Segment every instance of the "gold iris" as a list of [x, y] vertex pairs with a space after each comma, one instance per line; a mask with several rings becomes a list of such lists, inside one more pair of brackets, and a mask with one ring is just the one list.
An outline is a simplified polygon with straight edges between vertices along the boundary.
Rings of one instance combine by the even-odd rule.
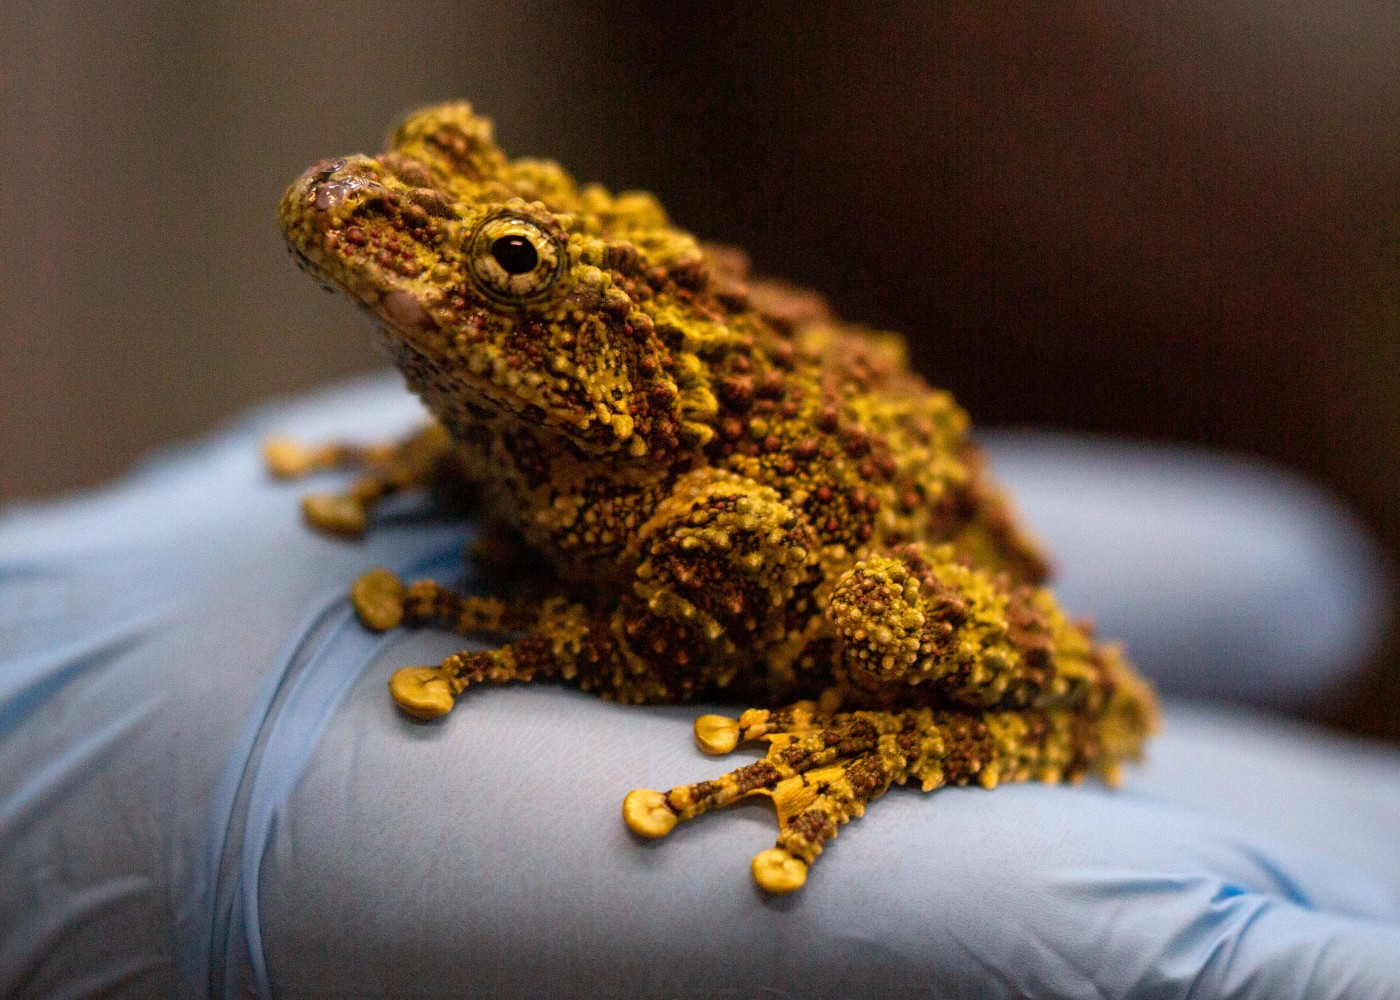
[[547, 294], [557, 282], [562, 272], [565, 255], [560, 237], [539, 223], [519, 215], [501, 214], [485, 219], [476, 229], [469, 242], [470, 270], [477, 285], [485, 295], [502, 303], [519, 304], [535, 300]]

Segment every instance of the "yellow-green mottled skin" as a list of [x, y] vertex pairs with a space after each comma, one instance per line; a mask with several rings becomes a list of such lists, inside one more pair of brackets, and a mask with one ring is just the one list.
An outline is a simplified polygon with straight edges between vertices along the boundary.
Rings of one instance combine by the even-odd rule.
[[[544, 566], [506, 616], [525, 636], [491, 653], [467, 653], [395, 675], [394, 696], [412, 715], [439, 715], [469, 683], [559, 676], [623, 702], [663, 702], [713, 696], [720, 688], [768, 707], [821, 697], [784, 711], [752, 710], [735, 723], [708, 717], [709, 749], [726, 750], [739, 738], [769, 737], [769, 758], [720, 779], [628, 802], [628, 823], [645, 835], [749, 792], [773, 794], [783, 823], [778, 850], [754, 866], [761, 885], [782, 892], [842, 823], [892, 783], [1074, 779], [1091, 770], [1108, 776], [1137, 752], [1155, 717], [1150, 693], [1120, 654], [1065, 617], [1042, 587], [1045, 564], [987, 475], [960, 407], [909, 370], [900, 338], [838, 322], [815, 294], [751, 277], [740, 253], [704, 245], [672, 225], [653, 196], [579, 185], [553, 162], [506, 158], [493, 142], [489, 123], [458, 103], [409, 117], [380, 157], [354, 156], [313, 166], [283, 197], [280, 221], [297, 261], [322, 283], [342, 290], [373, 315], [408, 381], [448, 432], [430, 430], [405, 447], [415, 456], [352, 493], [349, 522], [336, 521], [345, 499], [307, 508], [314, 524], [353, 533], [378, 495], [435, 476], [465, 479], [478, 491], [487, 534], [504, 551], [522, 543]], [[361, 615], [378, 626], [433, 618], [468, 632], [505, 625], [479, 602], [425, 583], [407, 590], [385, 574], [358, 585]]]

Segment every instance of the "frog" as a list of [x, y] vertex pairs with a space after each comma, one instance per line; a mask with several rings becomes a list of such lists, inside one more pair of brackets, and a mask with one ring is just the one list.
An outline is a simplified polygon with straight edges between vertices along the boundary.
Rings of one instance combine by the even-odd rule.
[[699, 749], [718, 756], [757, 743], [763, 756], [718, 776], [663, 791], [637, 788], [622, 800], [623, 821], [638, 838], [660, 838], [685, 821], [755, 795], [775, 804], [779, 837], [750, 863], [756, 885], [773, 895], [799, 890], [825, 844], [892, 786], [939, 787], [1119, 780], [1158, 725], [1154, 694], [1118, 643], [1099, 641], [1090, 620], [1068, 616], [1047, 586], [1048, 562], [974, 442], [966, 411], [912, 369], [902, 337], [839, 319], [820, 294], [755, 273], [742, 251], [702, 241], [675, 224], [654, 195], [579, 182], [553, 160], [508, 157], [496, 143], [492, 123], [461, 101], [418, 110], [393, 130], [385, 152], [317, 162], [285, 191], [278, 217], [292, 259], [319, 284], [356, 302], [433, 420], [406, 439], [386, 444], [267, 442], [268, 465], [283, 477], [354, 465], [361, 474], [346, 490], [304, 497], [306, 521], [323, 532], [354, 538], [371, 528], [377, 506], [410, 488], [456, 498], [481, 525], [476, 552], [501, 592], [483, 596], [373, 568], [349, 587], [354, 609], [371, 630], [435, 624], [481, 641], [435, 665], [402, 666], [387, 682], [395, 704], [420, 722], [443, 717], [470, 688], [552, 679], [627, 705], [724, 701], [743, 710], [700, 715], [693, 728]]

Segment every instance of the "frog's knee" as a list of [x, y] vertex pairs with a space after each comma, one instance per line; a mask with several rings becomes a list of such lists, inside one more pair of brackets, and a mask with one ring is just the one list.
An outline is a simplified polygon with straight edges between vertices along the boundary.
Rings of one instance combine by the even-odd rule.
[[647, 602], [652, 611], [669, 617], [704, 622], [714, 637], [725, 631], [735, 635], [766, 636], [784, 627], [782, 610], [800, 586], [811, 577], [821, 548], [809, 524], [770, 488], [716, 472], [689, 485], [687, 492], [678, 495], [672, 516], [659, 521], [640, 536], [643, 558], [638, 568], [635, 592]]
[[933, 548], [906, 546], [867, 557], [842, 576], [835, 586], [828, 608], [844, 666], [856, 681], [879, 682], [898, 680], [915, 684], [965, 672], [1001, 674], [1018, 655], [1010, 638], [1009, 593], [994, 577], [959, 563], [949, 547]]
[[863, 560], [840, 578], [832, 594], [828, 610], [847, 669], [873, 679], [895, 678], [914, 671], [940, 625], [930, 620], [923, 598], [924, 582], [899, 559], [876, 555]]

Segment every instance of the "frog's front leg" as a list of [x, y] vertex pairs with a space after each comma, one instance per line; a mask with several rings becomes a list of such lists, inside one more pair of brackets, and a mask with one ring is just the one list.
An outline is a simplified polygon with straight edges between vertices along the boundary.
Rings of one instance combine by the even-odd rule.
[[534, 608], [516, 608], [483, 598], [464, 598], [454, 595], [460, 603], [442, 616], [472, 622], [458, 631], [503, 631], [508, 623], [524, 627], [522, 638], [494, 649], [465, 651], [453, 654], [436, 666], [408, 666], [395, 671], [389, 682], [391, 696], [404, 712], [424, 722], [449, 713], [457, 697], [470, 686], [524, 682], [555, 677], [569, 680], [611, 658], [611, 644], [596, 617], [581, 605], [558, 597], [547, 599]]
[[[435, 667], [409, 667], [395, 674], [390, 686], [396, 701], [408, 713], [424, 720], [445, 713], [467, 686], [554, 677], [575, 681], [583, 689], [628, 703], [684, 701], [735, 681], [747, 666], [757, 687], [765, 677], [752, 658], [785, 636], [792, 597], [810, 578], [817, 552], [809, 527], [768, 489], [736, 476], [705, 468], [683, 479], [638, 531], [623, 559], [635, 568], [629, 587], [592, 609], [558, 598], [543, 602], [521, 638], [496, 650], [459, 652]], [[356, 584], [368, 598], [355, 601], [367, 623], [391, 626], [410, 592], [386, 573], [376, 582]], [[442, 608], [441, 587], [419, 604], [450, 625], [454, 615], [479, 615], [482, 605], [469, 603], [465, 612]], [[484, 599], [454, 598], [468, 603]]]
[[520, 639], [495, 649], [462, 651], [449, 657], [436, 666], [411, 666], [398, 669], [388, 683], [393, 699], [408, 714], [423, 721], [436, 718], [450, 711], [457, 696], [470, 686], [487, 683], [527, 682], [540, 677], [576, 677], [579, 663], [597, 661], [596, 649], [607, 647], [598, 618], [581, 605], [558, 596], [544, 598], [518, 597], [506, 600], [490, 596], [465, 595], [427, 578], [406, 584], [387, 569], [375, 568], [359, 577], [351, 587], [351, 600], [361, 622], [379, 632], [405, 625], [435, 624], [465, 635], [523, 633]]
[[270, 472], [280, 478], [296, 478], [316, 472], [350, 468], [366, 470], [345, 492], [337, 494], [311, 494], [302, 499], [303, 514], [309, 524], [321, 531], [347, 537], [358, 537], [364, 533], [371, 512], [376, 504], [401, 491], [427, 485], [438, 476], [442, 467], [453, 456], [453, 441], [442, 425], [434, 423], [395, 443], [365, 445], [336, 442], [315, 446], [304, 446], [285, 438], [272, 439], [264, 444], [264, 458]]
[[751, 709], [736, 720], [709, 715], [696, 722], [697, 741], [709, 752], [725, 752], [744, 740], [765, 738], [771, 744], [766, 758], [713, 780], [660, 792], [639, 789], [624, 800], [624, 817], [640, 836], [662, 836], [679, 822], [752, 794], [770, 795], [778, 809], [780, 831], [777, 846], [754, 859], [754, 878], [769, 892], [790, 892], [804, 883], [808, 866], [840, 827], [893, 784], [916, 778], [926, 791], [947, 784], [1077, 780], [1091, 771], [1113, 780], [1122, 761], [1135, 757], [1155, 718], [1150, 693], [1114, 648], [1095, 644], [1086, 630], [1066, 619], [1045, 590], [1011, 585], [1003, 578], [965, 566], [946, 548], [907, 546], [865, 558], [838, 580], [825, 613], [835, 635], [835, 675], [845, 696], [872, 709], [842, 714], [810, 702], [779, 710]]

